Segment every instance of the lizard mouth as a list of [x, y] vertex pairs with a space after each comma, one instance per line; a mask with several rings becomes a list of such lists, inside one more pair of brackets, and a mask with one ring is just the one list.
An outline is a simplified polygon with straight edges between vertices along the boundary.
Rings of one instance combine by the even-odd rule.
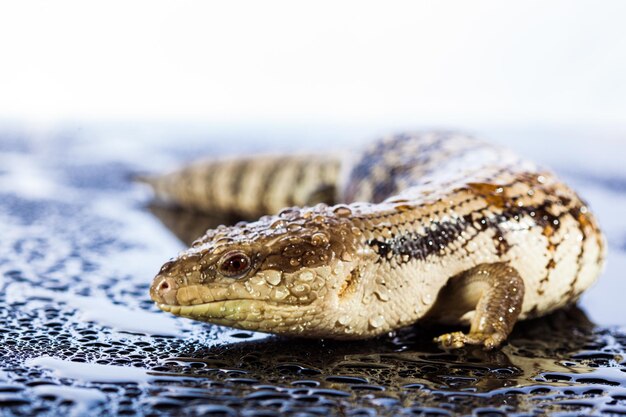
[[281, 304], [271, 301], [244, 299], [229, 299], [199, 304], [182, 306], [183, 305], [157, 304], [160, 309], [178, 316], [199, 320], [215, 322], [217, 320], [230, 322], [253, 321], [261, 321], [266, 310], [279, 307]]

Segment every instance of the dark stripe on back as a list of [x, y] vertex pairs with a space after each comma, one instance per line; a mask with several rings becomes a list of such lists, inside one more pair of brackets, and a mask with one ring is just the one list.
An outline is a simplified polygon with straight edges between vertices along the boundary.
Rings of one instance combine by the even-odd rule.
[[208, 164], [206, 170], [203, 174], [205, 187], [203, 191], [205, 196], [204, 200], [209, 209], [214, 209], [217, 207], [215, 199], [214, 192], [216, 186], [215, 181], [215, 173], [217, 169], [217, 164]]
[[231, 191], [235, 196], [239, 196], [241, 192], [243, 183], [245, 178], [249, 175], [250, 164], [250, 160], [239, 160], [233, 174], [232, 173]]
[[274, 182], [276, 177], [288, 164], [286, 164], [286, 158], [279, 158], [273, 161], [273, 165], [266, 174], [260, 186], [259, 206], [262, 212], [269, 215], [270, 208], [267, 203], [265, 196], [270, 189], [274, 186]]
[[[491, 229], [495, 232], [494, 238], [503, 237], [507, 230], [502, 227], [503, 223], [510, 221], [519, 222], [522, 217], [529, 217], [533, 219], [536, 225], [545, 229], [549, 226], [555, 231], [560, 227], [561, 223], [558, 216], [552, 215], [549, 210], [555, 202], [549, 201], [542, 205], [534, 207], [521, 207], [515, 206], [507, 208], [502, 214], [486, 213], [484, 209], [468, 214], [455, 221], [433, 222], [421, 227], [418, 231], [397, 235], [385, 240], [371, 239], [368, 243], [379, 255], [378, 263], [398, 257], [398, 262], [408, 262], [412, 260], [423, 260], [438, 253], [448, 247], [472, 226], [477, 231], [476, 235], [483, 231]], [[506, 252], [510, 247], [509, 243], [505, 241], [501, 244], [499, 240], [495, 250]], [[475, 236], [475, 235], [467, 239], [460, 249], [465, 249]], [[473, 218], [478, 212], [481, 217]]]

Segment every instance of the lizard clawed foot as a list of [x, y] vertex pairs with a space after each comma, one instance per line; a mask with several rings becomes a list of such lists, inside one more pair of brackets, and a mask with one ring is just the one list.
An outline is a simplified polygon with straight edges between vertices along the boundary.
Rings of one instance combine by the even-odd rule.
[[463, 348], [466, 345], [474, 345], [478, 346], [482, 345], [485, 350], [491, 350], [497, 348], [506, 338], [506, 334], [497, 333], [497, 332], [491, 334], [475, 333], [464, 334], [463, 332], [452, 332], [440, 336], [434, 339], [434, 340], [441, 348], [446, 350]]

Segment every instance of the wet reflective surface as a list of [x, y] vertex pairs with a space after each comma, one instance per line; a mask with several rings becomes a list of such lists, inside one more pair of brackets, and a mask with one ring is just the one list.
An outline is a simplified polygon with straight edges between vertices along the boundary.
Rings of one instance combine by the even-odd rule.
[[[606, 230], [611, 248], [607, 272], [583, 300], [580, 307], [518, 325], [508, 344], [501, 351], [488, 353], [471, 349], [446, 354], [429, 342], [443, 330], [414, 327], [388, 337], [365, 342], [340, 343], [286, 339], [178, 319], [160, 312], [149, 302], [148, 285], [161, 264], [207, 227], [230, 219], [215, 218], [149, 205], [149, 191], [128, 180], [136, 172], [159, 171], [201, 154], [264, 150], [262, 142], [218, 141], [219, 135], [207, 137], [170, 132], [160, 140], [143, 131], [141, 136], [122, 140], [119, 132], [72, 129], [36, 135], [24, 129], [0, 131], [0, 415], [131, 415], [292, 416], [457, 415], [626, 415], [626, 331], [622, 331], [626, 309], [623, 303], [626, 224], [620, 217], [626, 210], [626, 191], [621, 164], [587, 155], [587, 165], [568, 163], [586, 152], [579, 149], [544, 160], [565, 174], [591, 203]], [[611, 150], [622, 145], [610, 142]]]

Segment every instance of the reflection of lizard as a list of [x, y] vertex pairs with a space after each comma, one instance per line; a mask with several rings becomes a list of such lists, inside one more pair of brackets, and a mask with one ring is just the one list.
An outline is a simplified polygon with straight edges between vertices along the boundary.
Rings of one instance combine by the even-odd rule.
[[[354, 342], [315, 341], [295, 338], [287, 343], [281, 338], [266, 338], [262, 340], [201, 348], [190, 346], [176, 352], [183, 357], [169, 358], [168, 361], [181, 362], [181, 366], [176, 372], [185, 372], [190, 376], [206, 374], [207, 367], [186, 367], [183, 362], [203, 362], [209, 368], [221, 373], [225, 369], [245, 370], [248, 377], [263, 381], [292, 376], [316, 375], [315, 380], [326, 380], [325, 387], [334, 380], [328, 376], [346, 376], [367, 380], [370, 385], [385, 386], [385, 392], [391, 396], [400, 395], [406, 391], [403, 386], [419, 384], [426, 390], [458, 392], [463, 388], [475, 388], [469, 393], [480, 394], [508, 388], [537, 386], [563, 386], [572, 385], [561, 382], [542, 382], [540, 378], [542, 374], [573, 372], [566, 364], [574, 362], [573, 357], [598, 338], [583, 312], [576, 308], [561, 310], [545, 317], [520, 323], [509, 337], [510, 343], [501, 350], [485, 351], [479, 347], [443, 353], [426, 341], [415, 336], [426, 333], [430, 336], [435, 329], [416, 326], [397, 331], [393, 338]], [[449, 383], [455, 380], [466, 380], [464, 387]], [[336, 378], [340, 384], [332, 387], [342, 389], [341, 378]], [[574, 367], [588, 372], [587, 368], [580, 365]]]
[[355, 339], [375, 336], [426, 318], [447, 324], [471, 324], [469, 334], [452, 333], [436, 338], [442, 346], [456, 348], [469, 343], [491, 348], [501, 345], [517, 320], [545, 314], [573, 302], [596, 279], [603, 265], [604, 240], [591, 213], [575, 192], [549, 174], [505, 151], [464, 135], [432, 133], [419, 135], [397, 135], [376, 143], [344, 168], [345, 178], [339, 179], [336, 161], [301, 157], [230, 160], [194, 165], [176, 173], [148, 180], [160, 196], [192, 207], [240, 212], [271, 211], [284, 203], [312, 204], [316, 198], [338, 205], [286, 209], [274, 216], [264, 216], [258, 221], [210, 230], [177, 258], [164, 265], [152, 285], [151, 296], [163, 310], [186, 317], [242, 328], [309, 337]]

